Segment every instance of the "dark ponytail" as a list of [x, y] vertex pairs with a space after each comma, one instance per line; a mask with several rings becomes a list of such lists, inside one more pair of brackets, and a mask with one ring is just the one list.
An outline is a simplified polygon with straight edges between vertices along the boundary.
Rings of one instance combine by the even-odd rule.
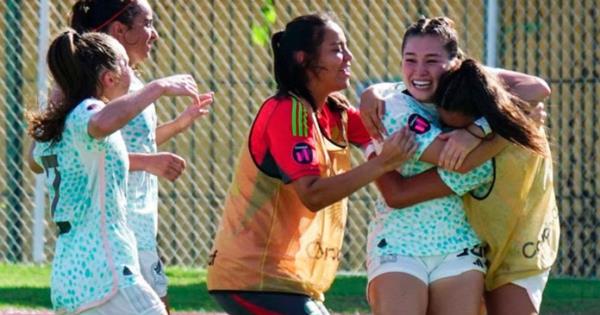
[[120, 55], [115, 48], [120, 44], [113, 38], [105, 34], [97, 33], [86, 33], [81, 35], [71, 29], [62, 33], [54, 39], [49, 48], [47, 55], [47, 61], [52, 77], [61, 90], [63, 97], [60, 103], [49, 103], [46, 109], [40, 113], [29, 114], [29, 133], [36, 141], [45, 142], [51, 141], [55, 142], [60, 141], [67, 115], [82, 101], [91, 97], [96, 97], [100, 86], [100, 76], [103, 71], [119, 71], [119, 61]]
[[467, 59], [462, 62], [460, 67], [443, 75], [439, 83], [435, 98], [436, 105], [447, 111], [460, 113], [473, 118], [485, 117], [494, 132], [508, 140], [543, 155], [547, 155], [547, 141], [535, 122], [527, 116], [529, 104], [508, 92], [495, 77], [489, 75], [481, 65], [472, 59]]
[[132, 28], [134, 18], [140, 11], [137, 0], [78, 0], [73, 6], [71, 10], [71, 20], [70, 27], [80, 33], [91, 31], [102, 32], [107, 32], [108, 28], [113, 21], [118, 21]]

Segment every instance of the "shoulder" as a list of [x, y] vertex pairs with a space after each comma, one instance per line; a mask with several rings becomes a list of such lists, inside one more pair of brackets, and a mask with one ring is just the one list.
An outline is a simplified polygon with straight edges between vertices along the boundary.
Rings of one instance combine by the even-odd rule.
[[88, 98], [79, 103], [73, 110], [71, 116], [75, 116], [75, 117], [83, 115], [90, 112], [96, 112], [100, 109], [105, 106], [105, 103], [100, 100], [93, 98]]
[[257, 115], [255, 122], [255, 127], [267, 127], [279, 130], [287, 129], [293, 133], [297, 133], [303, 130], [303, 128], [308, 122], [308, 112], [301, 103], [294, 98], [288, 97], [275, 97], [275, 96], [266, 100], [262, 105]]
[[416, 112], [421, 112], [421, 109], [419, 103], [409, 95], [401, 91], [396, 91], [396, 92], [389, 94], [385, 101], [386, 104], [385, 109], [385, 115], [392, 117], [400, 117], [405, 115], [409, 115]]
[[272, 96], [264, 101], [262, 105], [260, 110], [259, 115], [267, 113], [271, 115], [275, 114], [280, 115], [282, 114], [291, 113], [292, 108], [296, 105], [299, 105], [294, 98], [288, 97], [282, 97]]

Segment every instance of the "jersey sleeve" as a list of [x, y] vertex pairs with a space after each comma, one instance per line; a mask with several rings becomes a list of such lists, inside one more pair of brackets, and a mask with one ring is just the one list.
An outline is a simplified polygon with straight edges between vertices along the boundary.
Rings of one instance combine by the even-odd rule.
[[100, 111], [105, 105], [99, 101], [87, 100], [75, 108], [68, 119], [68, 123], [67, 128], [72, 128], [71, 132], [73, 133], [73, 139], [84, 149], [91, 152], [95, 152], [104, 151], [107, 137], [100, 139], [96, 139], [91, 136], [88, 131], [88, 125], [92, 116]]
[[348, 121], [348, 133], [348, 141], [353, 144], [357, 146], [363, 147], [369, 144], [371, 140], [370, 136], [367, 131], [363, 123], [357, 108], [351, 107], [347, 109]]
[[468, 172], [463, 174], [446, 170], [442, 168], [438, 168], [437, 171], [442, 180], [454, 193], [461, 196], [472, 190], [477, 188], [485, 184], [490, 183], [493, 179], [493, 162], [489, 160]]
[[[320, 176], [319, 162], [316, 147], [317, 143], [314, 138], [311, 118], [308, 113], [300, 103], [289, 100], [276, 103], [272, 109], [261, 110], [260, 115], [266, 115], [270, 117], [257, 117], [257, 121], [262, 126], [255, 126], [256, 133], [261, 139], [251, 139], [254, 144], [266, 146], [265, 158], [258, 162], [264, 168], [275, 169], [282, 181], [286, 184], [305, 176]], [[259, 142], [264, 140], [264, 144]]]
[[397, 92], [388, 96], [385, 100], [386, 106], [386, 111], [382, 121], [388, 135], [391, 135], [406, 126], [415, 134], [415, 141], [417, 145], [417, 150], [411, 159], [418, 160], [427, 148], [437, 137], [442, 132], [437, 124], [427, 112], [423, 110], [419, 110], [419, 104], [407, 95], [401, 92]]
[[396, 93], [401, 92], [405, 89], [405, 85], [401, 82], [394, 82], [396, 83], [388, 82], [381, 82], [383, 83], [379, 83], [371, 85], [370, 88], [374, 88], [375, 93], [384, 99]]

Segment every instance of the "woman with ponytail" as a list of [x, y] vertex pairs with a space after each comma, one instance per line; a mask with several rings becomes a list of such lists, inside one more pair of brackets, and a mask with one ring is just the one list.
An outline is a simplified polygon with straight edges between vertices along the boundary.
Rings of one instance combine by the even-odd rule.
[[358, 113], [339, 92], [349, 87], [351, 56], [344, 32], [330, 16], [313, 14], [298, 17], [287, 24], [285, 30], [273, 35], [274, 72], [277, 88], [275, 95], [267, 99], [259, 109], [239, 156], [235, 175], [227, 196], [208, 268], [207, 284], [210, 293], [228, 314], [329, 314], [323, 303], [324, 294], [334, 279], [342, 253], [342, 244], [347, 214], [347, 197], [386, 172], [398, 168], [413, 151], [412, 137], [406, 129], [391, 136], [384, 144], [381, 154], [356, 168], [350, 168], [350, 144], [364, 146], [371, 141], [362, 124]]
[[[376, 214], [369, 227], [367, 268], [369, 301], [375, 314], [478, 314], [486, 270], [486, 265], [480, 239], [470, 224], [460, 195], [487, 183], [493, 179], [493, 163], [489, 160], [509, 143], [502, 137], [489, 138], [491, 132], [487, 116], [464, 124], [461, 129], [442, 134], [443, 126], [439, 121], [439, 114], [434, 103], [436, 92], [444, 75], [460, 66], [465, 55], [459, 49], [457, 32], [452, 21], [446, 17], [420, 18], [406, 29], [402, 44], [402, 60], [403, 84], [378, 84], [368, 89], [361, 97], [361, 114], [372, 135], [379, 138], [407, 125], [416, 133], [417, 151], [401, 171], [387, 173], [376, 181], [382, 197], [376, 204]], [[534, 77], [514, 72], [498, 71], [516, 92], [533, 100], [545, 97], [549, 92], [545, 83]], [[469, 87], [465, 87], [460, 93], [468, 93]], [[381, 106], [384, 99], [386, 107]]]
[[53, 306], [58, 314], [167, 314], [163, 303], [144, 280], [139, 268], [135, 236], [126, 223], [126, 204], [125, 189], [129, 160], [120, 129], [161, 95], [199, 97], [194, 80], [188, 75], [181, 75], [155, 80], [139, 91], [127, 95], [131, 81], [131, 70], [128, 57], [122, 45], [112, 37], [99, 33], [86, 33], [82, 35], [70, 30], [62, 33], [51, 43], [47, 56], [48, 65], [52, 76], [62, 94], [60, 102], [51, 102], [42, 112], [30, 114], [29, 133], [36, 142], [30, 163], [37, 169], [42, 169], [46, 173], [51, 207], [51, 215], [59, 230], [52, 266], [51, 295]]
[[528, 314], [539, 314], [543, 292], [548, 279], [549, 271], [557, 256], [560, 233], [558, 211], [554, 191], [552, 161], [548, 142], [543, 128], [529, 117], [531, 106], [520, 98], [508, 92], [493, 75], [488, 74], [482, 65], [471, 59], [466, 59], [459, 68], [442, 77], [435, 99], [441, 120], [451, 128], [461, 128], [482, 117], [488, 121], [495, 135], [507, 140], [511, 143], [494, 158], [494, 178], [492, 182], [463, 196], [467, 216], [472, 226], [484, 243], [489, 266], [485, 281], [485, 299], [489, 315]]
[[[121, 129], [128, 150], [131, 164], [127, 187], [127, 221], [136, 236], [142, 274], [146, 280], [168, 306], [167, 287], [168, 280], [165, 274], [165, 267], [159, 256], [159, 250], [157, 242], [158, 226], [158, 176], [173, 182], [180, 176], [186, 165], [183, 158], [175, 154], [167, 152], [158, 152], [158, 146], [188, 129], [199, 118], [205, 116], [208, 112], [207, 106], [212, 102], [213, 96], [211, 92], [199, 96], [199, 102], [194, 102], [173, 120], [159, 125], [156, 110], [153, 103]], [[78, 0], [72, 8], [70, 26], [81, 33], [92, 31], [106, 33], [117, 39], [125, 48], [130, 60], [130, 64], [134, 69], [140, 67], [150, 56], [150, 52], [159, 36], [154, 27], [154, 13], [147, 0]], [[134, 92], [144, 87], [144, 83], [138, 75], [134, 73], [130, 90]]]

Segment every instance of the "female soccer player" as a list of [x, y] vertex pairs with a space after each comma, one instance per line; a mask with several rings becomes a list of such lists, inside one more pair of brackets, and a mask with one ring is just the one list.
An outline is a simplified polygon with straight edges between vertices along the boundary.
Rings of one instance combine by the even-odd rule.
[[355, 168], [350, 167], [349, 144], [364, 145], [370, 141], [357, 112], [338, 91], [348, 88], [352, 55], [348, 49], [346, 37], [339, 25], [328, 16], [320, 15], [299, 16], [287, 24], [285, 30], [275, 33], [272, 38], [274, 58], [274, 74], [278, 86], [276, 94], [264, 102], [255, 118], [246, 143], [241, 150], [234, 179], [227, 196], [208, 269], [208, 291], [229, 314], [329, 314], [322, 302], [324, 293], [332, 283], [341, 257], [341, 249], [347, 213], [347, 196], [389, 170], [397, 169], [413, 151], [412, 138], [406, 129], [391, 136], [384, 144], [380, 155]]
[[52, 218], [59, 230], [52, 267], [51, 292], [53, 306], [58, 314], [167, 314], [163, 303], [141, 276], [134, 234], [126, 224], [126, 207], [125, 186], [129, 164], [126, 147], [119, 130], [162, 95], [198, 97], [195, 81], [188, 75], [181, 75], [155, 80], [139, 91], [123, 96], [129, 89], [131, 74], [128, 57], [123, 47], [112, 37], [97, 33], [79, 34], [70, 30], [59, 35], [50, 46], [47, 57], [50, 71], [62, 94], [61, 102], [51, 103], [42, 112], [31, 115], [29, 132], [37, 144], [34, 148], [32, 166], [43, 169], [47, 176], [50, 194]]
[[[157, 237], [158, 227], [158, 183], [157, 176], [173, 181], [180, 176], [185, 167], [185, 161], [177, 155], [165, 152], [157, 152], [157, 147], [190, 127], [194, 121], [208, 113], [207, 106], [213, 99], [212, 93], [199, 95], [200, 103], [195, 102], [180, 114], [175, 120], [159, 125], [155, 108], [153, 103], [127, 124], [121, 131], [130, 156], [130, 171], [127, 186], [127, 221], [136, 236], [142, 273], [145, 279], [168, 306], [167, 289], [167, 279], [158, 251]], [[135, 69], [149, 58], [151, 49], [158, 38], [154, 25], [154, 13], [147, 0], [79, 0], [72, 6], [71, 27], [80, 32], [96, 31], [108, 34], [115, 38], [124, 46], [129, 58], [130, 65]], [[132, 78], [131, 91], [137, 91], [145, 86], [136, 73]]]
[[[437, 314], [476, 314], [479, 309], [485, 267], [479, 239], [466, 218], [462, 201], [458, 195], [439, 195], [426, 184], [406, 186], [401, 192], [382, 177], [377, 183], [384, 199], [378, 202], [375, 218], [370, 224], [368, 248], [369, 301], [377, 314], [422, 314], [427, 311]], [[376, 86], [380, 93], [386, 94], [386, 109], [382, 120], [388, 133], [407, 125], [417, 134], [418, 149], [416, 154], [404, 167], [401, 172], [403, 176], [414, 176], [440, 164], [444, 142], [440, 137], [441, 127], [434, 102], [434, 94], [439, 85], [441, 76], [459, 65], [462, 57], [458, 47], [457, 33], [451, 20], [442, 17], [430, 19], [423, 18], [409, 26], [404, 36], [402, 47], [403, 58], [402, 69], [405, 85]], [[443, 178], [448, 185], [468, 191], [489, 181], [493, 176], [493, 167], [489, 161], [464, 175], [441, 169], [434, 175]], [[461, 154], [451, 153], [449, 168], [462, 163], [460, 170], [464, 172], [471, 169], [500, 151], [506, 145], [500, 136], [483, 143], [462, 162]], [[529, 92], [543, 92], [544, 86], [533, 77], [514, 73], [503, 74], [514, 81], [525, 82], [534, 87]], [[467, 131], [484, 135], [477, 125], [489, 129], [485, 120], [465, 126]], [[468, 137], [474, 137], [463, 131]], [[476, 146], [481, 140], [476, 139]]]

